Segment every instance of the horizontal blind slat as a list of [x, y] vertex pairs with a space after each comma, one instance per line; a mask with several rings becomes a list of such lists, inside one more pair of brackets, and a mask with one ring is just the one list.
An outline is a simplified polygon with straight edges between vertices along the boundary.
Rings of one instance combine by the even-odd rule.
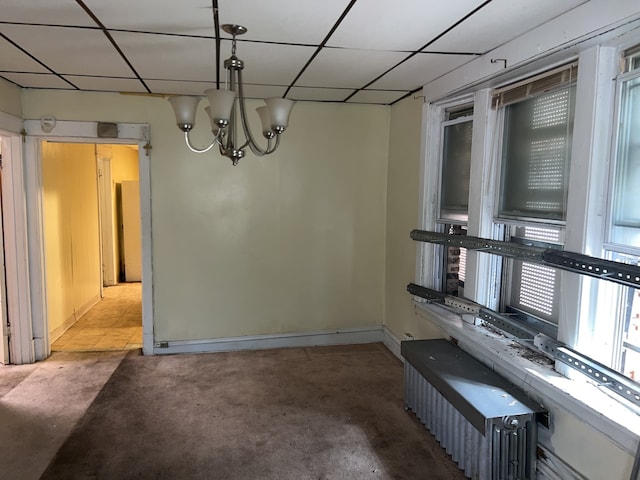
[[572, 63], [524, 80], [495, 90], [492, 99], [492, 106], [494, 109], [499, 108], [522, 101], [528, 98], [573, 84], [577, 80], [578, 63]]

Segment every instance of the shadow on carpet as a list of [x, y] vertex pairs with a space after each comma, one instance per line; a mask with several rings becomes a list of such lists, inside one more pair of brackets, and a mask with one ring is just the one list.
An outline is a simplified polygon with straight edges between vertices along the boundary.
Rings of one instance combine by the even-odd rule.
[[42, 475], [41, 479], [222, 479], [226, 480], [275, 479], [281, 480], [358, 479], [464, 479], [463, 474], [420, 423], [402, 407], [402, 364], [380, 344], [354, 346], [324, 347], [193, 355], [143, 357], [133, 351], [124, 359]]

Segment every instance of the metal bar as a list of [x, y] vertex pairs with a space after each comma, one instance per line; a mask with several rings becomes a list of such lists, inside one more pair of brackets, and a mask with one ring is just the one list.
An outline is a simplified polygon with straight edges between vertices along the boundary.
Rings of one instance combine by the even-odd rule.
[[444, 233], [431, 231], [413, 230], [410, 235], [413, 240], [424, 242], [463, 247], [469, 250], [479, 250], [500, 255], [524, 260], [533, 261], [540, 258], [542, 254], [547, 249], [516, 243], [494, 240], [471, 236]]
[[535, 346], [551, 355], [556, 359], [572, 367], [595, 381], [601, 386], [605, 387], [621, 396], [636, 406], [640, 406], [640, 385], [621, 374], [600, 363], [595, 361], [544, 335], [538, 334], [534, 340]]
[[[502, 314], [476, 304], [479, 308], [478, 316], [482, 319], [495, 326], [495, 327], [512, 335], [518, 339], [523, 339], [532, 340], [540, 332], [515, 319], [510, 316]], [[437, 303], [444, 304], [449, 296], [443, 293], [413, 283], [407, 284], [407, 291], [414, 295], [428, 300], [433, 303]], [[469, 303], [476, 303], [466, 299]], [[468, 314], [468, 309], [463, 312]]]
[[407, 291], [413, 295], [426, 299], [433, 303], [444, 303], [447, 296], [446, 294], [418, 285], [414, 283], [407, 284]]
[[477, 250], [520, 260], [536, 263], [563, 270], [598, 278], [634, 288], [640, 288], [640, 267], [572, 252], [548, 248], [548, 249], [531, 245], [524, 245], [508, 242], [477, 237], [420, 230], [412, 230], [411, 239], [418, 241], [446, 245], [453, 245], [473, 250]]
[[509, 316], [499, 313], [487, 308], [482, 307], [479, 313], [479, 317], [493, 325], [499, 329], [512, 335], [518, 339], [525, 339], [532, 340], [539, 332], [531, 328]]

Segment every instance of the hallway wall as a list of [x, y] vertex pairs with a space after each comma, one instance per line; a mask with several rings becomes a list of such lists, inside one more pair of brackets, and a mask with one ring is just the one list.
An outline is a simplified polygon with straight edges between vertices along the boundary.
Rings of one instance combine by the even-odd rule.
[[22, 119], [22, 113], [21, 90], [19, 87], [0, 78], [0, 112], [6, 113]]
[[[259, 159], [249, 152], [236, 168], [214, 151], [200, 155], [188, 152], [167, 99], [112, 94], [45, 90], [30, 90], [23, 92], [25, 117], [36, 119], [50, 113], [60, 120], [149, 123], [152, 148], [150, 158], [154, 342], [202, 340], [252, 335], [356, 329], [382, 325], [384, 276], [384, 243], [389, 112], [388, 106], [297, 102], [278, 153]], [[205, 145], [211, 134], [202, 103], [192, 135], [193, 144]], [[254, 131], [259, 131], [258, 116], [253, 114]], [[250, 101], [248, 111], [262, 102]]]
[[95, 147], [91, 144], [70, 144], [42, 142], [43, 211], [45, 240], [47, 302], [50, 338], [52, 343], [87, 310], [100, 299], [100, 267], [97, 182], [96, 177]]

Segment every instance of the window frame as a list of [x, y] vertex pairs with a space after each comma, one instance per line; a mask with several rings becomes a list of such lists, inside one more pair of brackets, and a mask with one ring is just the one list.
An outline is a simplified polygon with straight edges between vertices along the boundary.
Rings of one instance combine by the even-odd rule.
[[[570, 55], [553, 65], [540, 65], [537, 71], [529, 70], [516, 80], [524, 83], [528, 79], [576, 61], [580, 64], [576, 86], [576, 105], [569, 173], [567, 181], [569, 191], [565, 224], [565, 250], [598, 256], [603, 244], [603, 201], [608, 190], [597, 183], [608, 175], [609, 162], [602, 162], [602, 158], [608, 158], [610, 142], [602, 131], [611, 131], [612, 76], [602, 72], [615, 72], [619, 58], [619, 48], [598, 46], [582, 51], [577, 56]], [[508, 222], [504, 219], [497, 220], [497, 209], [501, 152], [501, 143], [504, 127], [504, 110], [491, 108], [495, 88], [478, 89], [441, 102], [427, 103], [426, 113], [425, 158], [423, 174], [440, 168], [440, 154], [439, 133], [443, 117], [442, 112], [447, 106], [463, 103], [472, 94], [474, 99], [474, 114], [469, 212], [467, 226], [469, 235], [500, 240], [504, 238], [504, 231]], [[471, 250], [467, 256], [467, 278], [465, 282], [465, 297], [497, 311], [502, 287], [502, 259], [496, 256]], [[588, 298], [592, 280], [572, 273], [561, 271], [562, 305], [558, 320], [558, 340], [571, 347], [575, 347], [581, 327], [579, 314]], [[438, 198], [430, 206], [439, 207], [438, 193], [440, 178], [438, 173], [437, 183], [424, 178], [423, 206], [421, 229], [434, 230], [438, 219], [436, 214], [429, 214], [429, 198]], [[433, 289], [435, 272], [434, 253], [427, 262], [422, 252], [434, 249], [423, 244], [418, 250], [420, 267], [417, 271], [416, 282]], [[556, 369], [567, 376], [574, 376], [564, 364], [556, 363]], [[504, 86], [515, 82], [512, 77], [504, 80]], [[497, 78], [493, 83], [498, 89], [502, 85]], [[592, 120], [597, 116], [601, 121], [596, 125]], [[429, 143], [438, 138], [437, 147]], [[542, 222], [557, 227], [555, 222]], [[438, 137], [434, 137], [434, 127], [438, 132]], [[528, 222], [541, 227], [538, 222]]]
[[[564, 219], [559, 219], [542, 216], [524, 215], [520, 216], [502, 213], [501, 208], [503, 193], [503, 185], [507, 159], [505, 153], [508, 143], [507, 137], [508, 133], [507, 123], [509, 106], [575, 87], [577, 91], [577, 78], [574, 77], [575, 71], [580, 72], [577, 60], [573, 59], [563, 65], [546, 70], [505, 86], [496, 88], [492, 97], [492, 106], [497, 112], [497, 127], [493, 142], [496, 170], [493, 222], [502, 235], [496, 239], [511, 241], [511, 231], [518, 227], [528, 227], [547, 228], [558, 230], [560, 238], [564, 237], [567, 220], [567, 205], [570, 189], [570, 182], [572, 155], [568, 158], [564, 195], [565, 206]], [[519, 309], [512, 301], [512, 291], [517, 288], [515, 273], [525, 262], [504, 258], [501, 262], [501, 276], [494, 280], [500, 284], [498, 292], [499, 296], [497, 304], [499, 312], [504, 312], [526, 325], [531, 326], [543, 333], [556, 339], [558, 335], [558, 326], [561, 320], [561, 311], [559, 307], [563, 275], [558, 270], [554, 293], [554, 311], [552, 316], [539, 315]], [[556, 86], [530, 94], [528, 86], [547, 84], [547, 78], [553, 79], [559, 75], [563, 76]], [[501, 100], [512, 90], [526, 91], [525, 95], [506, 103]], [[573, 152], [573, 130], [569, 136], [571, 143], [571, 152]], [[574, 102], [574, 126], [575, 130], [575, 100]]]

